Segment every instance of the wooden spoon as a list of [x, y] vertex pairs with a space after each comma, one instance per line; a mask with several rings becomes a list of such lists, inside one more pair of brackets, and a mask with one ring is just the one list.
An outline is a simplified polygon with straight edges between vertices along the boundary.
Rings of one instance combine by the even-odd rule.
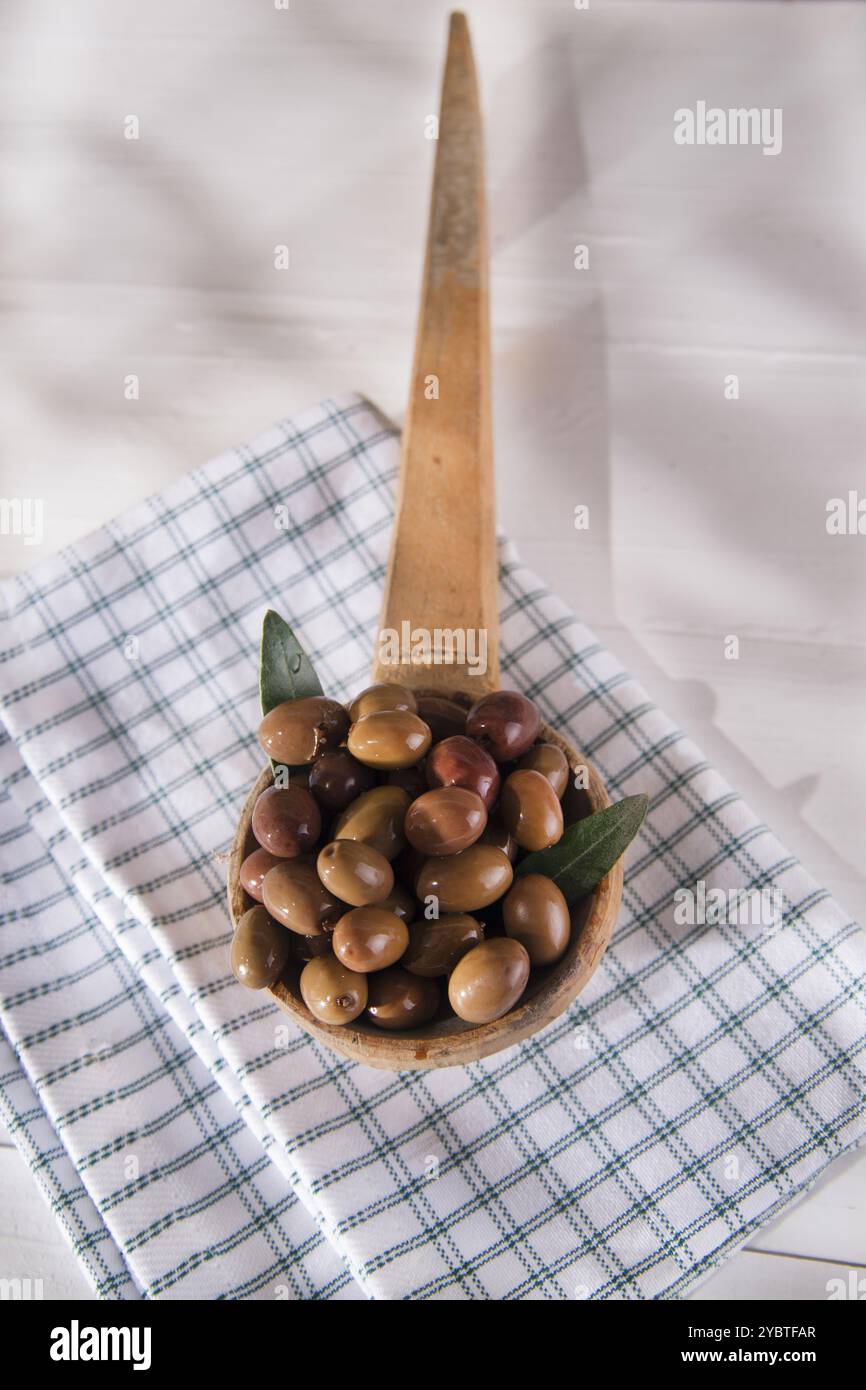
[[[382, 633], [395, 633], [400, 645], [406, 634], [451, 631], [469, 639], [464, 659], [420, 665], [403, 658], [393, 661], [381, 641], [373, 667], [373, 681], [398, 681], [419, 693], [447, 695], [466, 706], [499, 683], [496, 551], [490, 393], [488, 262], [481, 126], [475, 71], [466, 17], [456, 12], [452, 16], [443, 86], [423, 291], [409, 406], [403, 435], [400, 482], [381, 622]], [[621, 860], [573, 913], [571, 941], [564, 957], [553, 966], [533, 971], [525, 996], [507, 1016], [486, 1025], [470, 1025], [452, 1016], [432, 1022], [417, 1032], [386, 1033], [361, 1020], [342, 1026], [322, 1024], [312, 1016], [300, 996], [297, 974], [290, 972], [268, 992], [298, 1025], [340, 1054], [375, 1067], [397, 1070], [467, 1064], [524, 1040], [562, 1014], [594, 972], [610, 939], [620, 906], [623, 877]], [[251, 827], [252, 805], [272, 779], [266, 766], [249, 794], [233, 842], [228, 875], [230, 910], [234, 926], [252, 903], [240, 884], [240, 864], [256, 846]], [[570, 744], [545, 725], [541, 736], [564, 750], [574, 773], [586, 768], [587, 790], [571, 787], [564, 800], [566, 822], [610, 804], [600, 776]], [[486, 665], [482, 672], [476, 659], [486, 641]]]

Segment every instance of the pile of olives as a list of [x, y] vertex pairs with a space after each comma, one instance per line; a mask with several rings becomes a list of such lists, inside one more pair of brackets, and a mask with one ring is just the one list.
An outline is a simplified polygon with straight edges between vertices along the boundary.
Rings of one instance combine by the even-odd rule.
[[511, 690], [486, 694], [468, 709], [443, 696], [420, 696], [395, 683], [368, 687], [346, 707], [322, 695], [285, 702], [267, 713], [259, 728], [259, 744], [275, 763], [291, 768], [287, 785], [272, 784], [258, 796], [251, 819], [257, 847], [243, 862], [240, 881], [254, 903], [238, 924], [230, 953], [235, 977], [252, 990], [271, 986], [291, 966], [300, 970], [299, 991], [313, 1017], [328, 1024], [346, 1024], [362, 1017], [383, 1030], [415, 1029], [450, 1012], [475, 1025], [490, 1022], [509, 1012], [523, 995], [532, 969], [559, 961], [569, 944], [571, 914], [556, 882], [538, 873], [513, 874], [520, 854], [552, 846], [563, 833], [562, 799], [570, 777], [568, 761], [558, 746], [540, 740], [540, 716], [532, 700]]

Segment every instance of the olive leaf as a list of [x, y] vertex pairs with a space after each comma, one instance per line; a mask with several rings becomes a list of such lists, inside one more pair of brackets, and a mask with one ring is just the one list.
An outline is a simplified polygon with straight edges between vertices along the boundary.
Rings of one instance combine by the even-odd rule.
[[570, 825], [557, 844], [526, 856], [516, 868], [516, 874], [539, 873], [554, 879], [570, 907], [595, 887], [621, 856], [638, 831], [646, 815], [648, 804], [648, 795], [638, 794], [623, 799]]
[[322, 688], [310, 661], [289, 625], [274, 610], [268, 610], [264, 618], [262, 631], [260, 673], [260, 696], [263, 717], [277, 705], [286, 701], [322, 694]]

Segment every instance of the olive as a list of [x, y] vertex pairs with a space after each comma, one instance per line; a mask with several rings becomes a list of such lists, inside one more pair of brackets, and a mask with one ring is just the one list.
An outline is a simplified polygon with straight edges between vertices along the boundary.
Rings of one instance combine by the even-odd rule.
[[511, 863], [503, 852], [493, 846], [476, 844], [457, 855], [427, 860], [418, 876], [416, 888], [418, 898], [422, 900], [435, 896], [440, 911], [464, 913], [485, 907], [503, 895], [512, 884], [513, 874]]
[[431, 1019], [440, 1007], [440, 996], [438, 986], [434, 980], [413, 975], [398, 965], [370, 976], [367, 1013], [373, 1023], [387, 1031], [420, 1027]]
[[413, 801], [427, 790], [427, 783], [423, 765], [419, 764], [413, 767], [394, 770], [387, 773], [385, 780], [387, 785], [399, 787], [406, 791], [409, 796]]
[[483, 924], [467, 914], [445, 914], [437, 920], [422, 920], [414, 922], [409, 928], [409, 944], [400, 964], [412, 973], [426, 977], [432, 977], [448, 974], [460, 958], [485, 938]]
[[542, 743], [534, 746], [518, 760], [518, 768], [538, 771], [551, 783], [558, 798], [562, 798], [568, 786], [570, 777], [570, 767], [564, 752], [554, 744]]
[[364, 975], [349, 969], [333, 955], [329, 954], [310, 960], [301, 972], [299, 983], [300, 991], [305, 1004], [316, 1019], [329, 1024], [344, 1024], [353, 1021], [366, 1007], [368, 995], [367, 979]]
[[500, 808], [503, 821], [521, 848], [532, 851], [544, 849], [556, 843], [562, 837], [564, 821], [561, 804], [551, 783], [542, 773], [528, 769], [520, 769], [510, 774], [503, 785]]
[[497, 815], [489, 819], [486, 827], [480, 838], [480, 843], [493, 845], [506, 854], [513, 864], [518, 854], [519, 847], [516, 841]]
[[415, 695], [407, 687], [394, 683], [378, 683], [363, 690], [348, 706], [349, 720], [353, 723], [370, 713], [395, 709], [415, 712], [417, 707]]
[[262, 887], [265, 875], [272, 867], [283, 861], [266, 849], [258, 848], [250, 853], [244, 860], [240, 869], [240, 881], [247, 893], [258, 902], [263, 902]]
[[280, 703], [264, 717], [259, 727], [258, 737], [263, 750], [275, 761], [287, 764], [310, 764], [323, 749], [337, 746], [345, 739], [349, 724], [348, 716], [342, 705], [323, 696], [314, 696]]
[[324, 933], [318, 936], [304, 936], [294, 932], [289, 932], [291, 956], [296, 963], [302, 967], [315, 957], [331, 954], [331, 933]]
[[279, 862], [265, 877], [263, 891], [264, 901], [268, 911], [275, 919], [293, 932], [306, 936], [320, 936], [327, 925], [333, 925], [343, 913], [343, 906], [322, 883], [312, 864], [295, 860]]
[[394, 889], [394, 874], [390, 863], [377, 849], [365, 843], [349, 839], [337, 839], [324, 846], [318, 855], [316, 867], [320, 878], [328, 891], [343, 901], [357, 907], [379, 902]]
[[351, 755], [345, 747], [323, 751], [312, 766], [309, 773], [309, 787], [320, 806], [330, 811], [340, 811], [375, 784], [375, 774]]
[[561, 958], [567, 948], [570, 936], [570, 913], [564, 896], [554, 880], [540, 874], [529, 873], [518, 877], [503, 901], [503, 922], [507, 936], [522, 942], [533, 966], [549, 965]]
[[409, 941], [409, 932], [406, 923], [394, 914], [377, 907], [365, 906], [355, 908], [340, 919], [333, 933], [332, 942], [334, 953], [347, 967], [362, 973], [377, 971], [394, 964], [404, 953]]
[[417, 713], [430, 726], [434, 744], [454, 735], [461, 735], [465, 733], [466, 717], [466, 710], [450, 698], [438, 696], [422, 696], [418, 698]]
[[349, 729], [348, 744], [350, 752], [364, 764], [387, 771], [413, 766], [425, 756], [431, 744], [431, 734], [427, 725], [414, 713], [408, 710], [391, 709], [373, 712], [362, 717]]
[[256, 799], [252, 815], [252, 831], [260, 845], [279, 858], [292, 858], [313, 847], [321, 831], [321, 815], [317, 804], [311, 794], [303, 788], [291, 785], [285, 788], [270, 785]]
[[510, 691], [497, 691], [484, 696], [471, 708], [467, 717], [466, 733], [488, 751], [497, 763], [518, 758], [530, 748], [538, 736], [540, 728], [540, 714], [534, 703], [522, 694]]
[[467, 953], [454, 968], [448, 983], [448, 997], [454, 1012], [465, 1021], [476, 1024], [486, 1024], [503, 1016], [517, 1003], [526, 986], [530, 969], [529, 955], [522, 943], [509, 937], [494, 937], [482, 942]]
[[408, 923], [413, 917], [417, 909], [414, 895], [409, 893], [401, 884], [395, 882], [392, 892], [376, 905], [381, 909], [394, 913], [404, 921]]
[[410, 845], [425, 855], [438, 856], [455, 854], [471, 846], [480, 837], [487, 823], [487, 813], [481, 798], [474, 792], [461, 787], [449, 786], [430, 790], [413, 802], [406, 814], [404, 829]]
[[394, 863], [395, 872], [411, 894], [416, 895], [418, 877], [429, 857], [414, 848], [407, 846], [396, 859]]
[[232, 970], [235, 977], [242, 985], [254, 990], [266, 988], [278, 979], [288, 960], [290, 948], [290, 935], [270, 917], [264, 907], [256, 906], [247, 911], [239, 921], [232, 940], [230, 956]]
[[406, 812], [410, 804], [410, 797], [401, 787], [378, 786], [363, 794], [340, 814], [332, 829], [333, 838], [358, 840], [371, 845], [392, 861], [406, 844], [403, 829]]
[[430, 787], [458, 786], [474, 792], [480, 797], [488, 811], [492, 808], [499, 791], [500, 774], [492, 758], [479, 745], [463, 735], [455, 735], [444, 740], [432, 749], [426, 763], [427, 780]]

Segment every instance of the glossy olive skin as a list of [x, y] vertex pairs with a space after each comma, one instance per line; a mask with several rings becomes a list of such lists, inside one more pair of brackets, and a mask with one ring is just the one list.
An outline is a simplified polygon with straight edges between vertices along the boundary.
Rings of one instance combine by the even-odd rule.
[[355, 799], [375, 784], [375, 775], [372, 770], [356, 760], [345, 747], [327, 750], [316, 759], [309, 771], [309, 788], [319, 805], [325, 809], [334, 812], [343, 810]]
[[550, 965], [560, 959], [568, 946], [570, 935], [570, 915], [567, 903], [561, 891], [553, 880], [543, 875], [530, 873], [517, 877], [503, 904], [503, 922], [507, 936], [521, 942], [527, 950], [532, 966]]
[[541, 722], [538, 709], [532, 701], [518, 692], [498, 691], [484, 696], [473, 706], [467, 717], [466, 733], [486, 750], [497, 763], [519, 758], [528, 751], [538, 737]]
[[269, 913], [280, 923], [292, 932], [305, 936], [321, 936], [326, 926], [332, 926], [344, 912], [344, 904], [336, 899], [322, 883], [312, 864], [295, 860], [278, 863], [265, 877], [263, 891], [264, 903]]
[[556, 843], [562, 836], [564, 825], [561, 803], [552, 785], [542, 773], [528, 769], [518, 769], [509, 776], [503, 785], [500, 806], [502, 820], [521, 848], [531, 851], [544, 849]]
[[435, 977], [448, 974], [465, 954], [484, 939], [484, 925], [468, 914], [445, 914], [437, 920], [418, 920], [409, 927], [409, 944], [401, 961], [402, 966], [412, 973], [425, 977]]
[[394, 889], [394, 874], [390, 862], [375, 848], [362, 842], [349, 839], [337, 839], [324, 846], [318, 856], [316, 866], [319, 877], [329, 892], [346, 903], [359, 907], [380, 902]]
[[399, 880], [411, 894], [417, 895], [417, 882], [419, 874], [428, 860], [428, 856], [408, 845], [401, 853], [394, 862], [395, 872]]
[[290, 939], [290, 950], [292, 960], [301, 968], [314, 958], [332, 953], [330, 932], [317, 936], [300, 935], [294, 932], [286, 932]]
[[493, 846], [475, 844], [458, 855], [428, 859], [422, 868], [416, 883], [417, 896], [422, 902], [430, 896], [437, 897], [440, 913], [467, 913], [483, 908], [502, 896], [511, 886], [513, 875], [511, 863], [503, 852]]
[[520, 999], [529, 978], [530, 962], [527, 951], [520, 942], [509, 937], [495, 937], [484, 941], [466, 954], [455, 967], [449, 979], [448, 998], [455, 1013], [465, 1021], [475, 1024], [489, 1023], [509, 1012]]
[[291, 785], [285, 788], [274, 786], [266, 788], [255, 801], [251, 822], [253, 833], [260, 846], [279, 858], [292, 858], [307, 851], [314, 846], [321, 832], [321, 815], [318, 805], [310, 793], [301, 787]]
[[462, 735], [456, 735], [448, 738], [433, 747], [427, 760], [426, 767], [427, 780], [431, 789], [438, 787], [457, 786], [473, 791], [480, 797], [488, 811], [492, 808], [500, 789], [500, 774], [491, 756], [470, 739]]
[[551, 783], [560, 801], [568, 787], [571, 773], [567, 758], [560, 748], [553, 744], [541, 743], [534, 746], [518, 760], [518, 768], [538, 771]]
[[409, 893], [402, 884], [395, 882], [392, 892], [377, 904], [379, 908], [393, 913], [408, 924], [416, 914], [417, 905], [413, 894]]
[[263, 906], [255, 906], [245, 913], [239, 921], [232, 940], [230, 958], [232, 971], [239, 983], [252, 990], [267, 988], [279, 978], [289, 958], [291, 940], [288, 932], [271, 918]]
[[399, 787], [406, 791], [412, 801], [416, 799], [426, 791], [428, 786], [423, 763], [412, 767], [390, 771], [386, 775], [386, 784], [392, 786]]
[[483, 802], [477, 794], [462, 787], [450, 786], [429, 790], [413, 802], [406, 814], [404, 829], [409, 845], [425, 855], [434, 857], [455, 854], [468, 848], [477, 841], [487, 825], [487, 813]]
[[264, 877], [271, 868], [282, 861], [267, 850], [258, 847], [250, 853], [244, 860], [240, 869], [240, 881], [246, 892], [259, 903], [263, 902], [263, 887]]
[[359, 1016], [366, 1007], [368, 996], [367, 977], [363, 974], [350, 970], [331, 953], [311, 960], [300, 973], [299, 986], [302, 997], [311, 1014], [321, 1022], [339, 1025], [349, 1023]]
[[519, 848], [516, 841], [499, 817], [495, 816], [489, 819], [487, 826], [480, 839], [480, 843], [492, 845], [498, 848], [506, 854], [512, 864], [516, 861]]
[[394, 709], [416, 711], [417, 706], [415, 694], [407, 687], [394, 683], [379, 683], [367, 688], [351, 701], [348, 707], [349, 720], [353, 723], [370, 713]]
[[441, 1000], [438, 986], [434, 980], [413, 975], [398, 965], [371, 975], [369, 981], [367, 1017], [380, 1028], [389, 1031], [418, 1028], [428, 1022], [438, 1011]]
[[363, 973], [378, 971], [394, 964], [402, 957], [409, 943], [409, 932], [406, 923], [394, 914], [377, 907], [357, 907], [340, 919], [333, 933], [332, 944], [335, 955], [350, 969]]
[[425, 756], [431, 744], [430, 728], [412, 711], [395, 709], [373, 712], [364, 716], [350, 727], [348, 738], [349, 751], [361, 762], [378, 770], [389, 771], [413, 766]]
[[333, 838], [358, 840], [370, 844], [391, 861], [405, 848], [404, 821], [410, 802], [408, 794], [401, 788], [389, 786], [378, 786], [363, 794], [340, 814], [331, 831]]
[[438, 743], [452, 735], [464, 735], [466, 723], [466, 709], [450, 698], [439, 696], [418, 696], [417, 713], [430, 727], [434, 743]]
[[311, 763], [320, 752], [329, 747], [336, 747], [345, 739], [349, 726], [349, 718], [343, 706], [323, 695], [284, 702], [273, 709], [262, 720], [257, 733], [261, 747], [276, 762], [291, 765]]

